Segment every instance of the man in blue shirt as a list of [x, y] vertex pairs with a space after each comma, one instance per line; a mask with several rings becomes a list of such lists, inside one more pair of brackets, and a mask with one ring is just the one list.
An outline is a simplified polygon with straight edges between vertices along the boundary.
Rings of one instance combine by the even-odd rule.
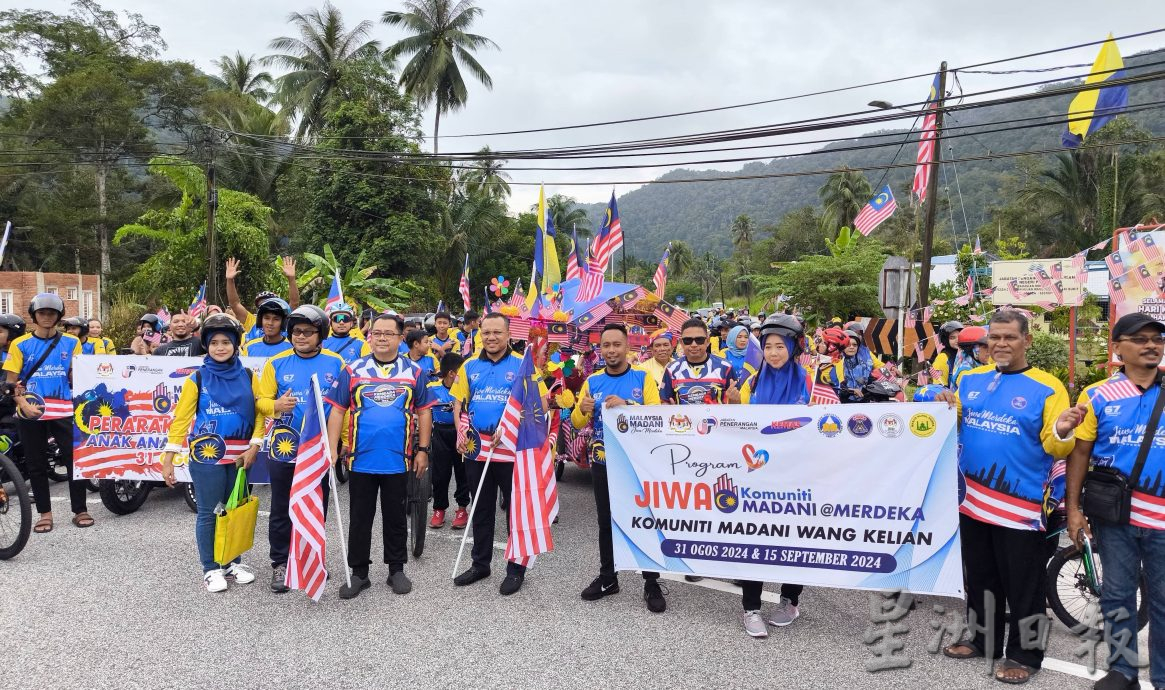
[[442, 357], [440, 365], [440, 379], [428, 382], [430, 398], [434, 403], [432, 410], [433, 426], [432, 482], [433, 486], [433, 514], [429, 526], [435, 530], [444, 526], [446, 513], [449, 506], [449, 484], [452, 476], [456, 480], [454, 496], [458, 506], [452, 524], [454, 530], [464, 529], [468, 522], [468, 514], [466, 509], [469, 504], [470, 488], [467, 480], [464, 459], [457, 449], [457, 431], [453, 412], [454, 400], [451, 390], [460, 368], [464, 361], [460, 355], [451, 352]]
[[1100, 602], [1109, 649], [1109, 673], [1093, 686], [1100, 690], [1139, 689], [1138, 672], [1137, 595], [1143, 572], [1150, 620], [1149, 650], [1150, 680], [1155, 688], [1165, 688], [1165, 608], [1165, 425], [1159, 421], [1137, 480], [1131, 478], [1153, 410], [1164, 393], [1165, 378], [1159, 370], [1165, 351], [1165, 324], [1143, 313], [1132, 313], [1116, 321], [1111, 337], [1123, 367], [1115, 376], [1084, 389], [1074, 410], [1076, 444], [1068, 462], [1065, 499], [1069, 534], [1080, 548], [1083, 535], [1091, 536], [1081, 505], [1081, 490], [1090, 465], [1115, 469], [1133, 484], [1129, 519], [1127, 523], [1104, 522], [1088, 516], [1103, 548], [1104, 574]]
[[453, 346], [456, 341], [455, 336], [449, 333], [452, 325], [452, 318], [450, 314], [446, 312], [438, 312], [434, 317], [434, 325], [436, 333], [432, 338], [431, 344], [433, 353], [436, 357], [440, 358], [452, 351]]
[[[292, 345], [284, 335], [284, 330], [291, 310], [287, 302], [277, 297], [270, 297], [258, 306], [255, 318], [262, 331], [262, 336], [245, 342], [241, 350], [242, 356], [265, 357], [271, 357], [282, 352], [292, 350]], [[318, 342], [315, 347], [320, 347]]]
[[432, 425], [429, 395], [419, 367], [397, 352], [398, 345], [404, 334], [404, 320], [396, 314], [381, 314], [371, 320], [367, 336], [373, 354], [358, 359], [345, 367], [327, 395], [327, 401], [332, 407], [328, 420], [328, 431], [334, 457], [338, 457], [338, 447], [345, 413], [351, 413], [352, 463], [349, 483], [350, 505], [348, 564], [352, 569], [351, 584], [340, 587], [340, 598], [354, 598], [370, 586], [369, 573], [372, 529], [379, 495], [384, 539], [384, 560], [389, 566], [388, 584], [397, 595], [411, 592], [412, 583], [403, 572], [407, 557], [407, 494], [409, 469], [421, 478], [428, 466]]
[[467, 357], [475, 353], [479, 344], [480, 337], [479, 328], [481, 317], [475, 310], [468, 310], [464, 313], [462, 322], [456, 336], [457, 341], [460, 354]]
[[354, 308], [347, 304], [342, 304], [333, 308], [329, 313], [331, 335], [323, 343], [324, 349], [331, 350], [340, 356], [346, 363], [350, 363], [359, 357], [368, 355], [371, 351], [355, 327], [355, 313]]

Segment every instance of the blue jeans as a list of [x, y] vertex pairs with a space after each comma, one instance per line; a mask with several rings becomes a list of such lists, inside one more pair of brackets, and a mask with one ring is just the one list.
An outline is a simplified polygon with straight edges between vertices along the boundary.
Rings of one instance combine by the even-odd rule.
[[1155, 687], [1165, 687], [1165, 531], [1125, 525], [1097, 524], [1094, 528], [1103, 569], [1100, 603], [1105, 619], [1105, 639], [1109, 644], [1108, 666], [1129, 678], [1137, 678], [1137, 595], [1142, 568], [1146, 576], [1149, 613], [1149, 640], [1150, 680]]
[[[237, 468], [233, 463], [228, 465], [218, 465], [190, 462], [188, 466], [193, 482], [197, 507], [195, 533], [199, 556], [204, 573], [221, 568], [214, 558], [216, 519], [214, 509], [220, 503], [225, 503], [228, 499], [236, 481]], [[232, 562], [239, 563], [241, 559], [237, 558]]]

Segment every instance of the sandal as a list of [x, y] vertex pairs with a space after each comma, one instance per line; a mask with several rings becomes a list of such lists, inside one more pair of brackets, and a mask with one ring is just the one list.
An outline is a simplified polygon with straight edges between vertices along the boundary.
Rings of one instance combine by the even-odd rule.
[[[983, 652], [969, 642], [960, 642], [949, 645], [943, 649], [943, 654], [949, 658], [960, 659], [964, 659], [981, 658], [985, 656]], [[955, 651], [960, 648], [966, 651]]]
[[42, 517], [34, 525], [33, 530], [35, 533], [42, 534], [47, 533], [52, 531], [54, 525], [52, 517]]
[[[996, 665], [994, 676], [997, 681], [1009, 684], [1025, 684], [1039, 670], [1025, 665], [1010, 659], [1005, 659]], [[1012, 672], [1022, 672], [1022, 675], [1008, 675]]]
[[91, 527], [95, 522], [93, 518], [86, 512], [82, 512], [74, 515], [72, 519], [72, 524], [79, 528], [84, 528]]

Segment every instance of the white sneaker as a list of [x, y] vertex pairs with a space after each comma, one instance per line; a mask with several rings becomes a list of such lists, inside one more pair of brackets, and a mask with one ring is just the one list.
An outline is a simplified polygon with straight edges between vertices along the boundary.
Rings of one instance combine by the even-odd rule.
[[228, 584], [222, 569], [217, 569], [205, 573], [204, 579], [207, 591], [211, 593], [225, 592], [228, 588]]
[[227, 566], [223, 572], [227, 579], [232, 579], [239, 584], [250, 584], [257, 578], [252, 571], [248, 568], [240, 563], [232, 563]]
[[767, 628], [759, 610], [744, 611], [742, 619], [744, 628], [748, 635], [754, 638], [768, 638], [768, 633]]
[[782, 597], [780, 604], [772, 612], [769, 616], [768, 622], [774, 626], [783, 627], [790, 624], [799, 617], [799, 613], [798, 606], [791, 603], [788, 598]]

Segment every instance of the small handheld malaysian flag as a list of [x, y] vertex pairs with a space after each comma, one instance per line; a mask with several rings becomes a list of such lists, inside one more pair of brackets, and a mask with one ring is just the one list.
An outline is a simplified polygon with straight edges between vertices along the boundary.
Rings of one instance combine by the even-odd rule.
[[188, 308], [188, 313], [193, 317], [197, 318], [201, 317], [206, 310], [207, 305], [206, 298], [206, 283], [203, 282], [196, 296]]
[[863, 207], [854, 219], [854, 226], [863, 236], [867, 236], [879, 225], [891, 216], [896, 209], [896, 202], [890, 187], [887, 183], [878, 194]]
[[325, 312], [329, 313], [343, 304], [344, 300], [342, 292], [339, 273], [337, 268], [334, 274], [326, 301], [325, 306]]
[[469, 256], [467, 252], [459, 284], [459, 291], [463, 299], [463, 306], [465, 311], [471, 310], [471, 301], [468, 274], [468, 260]]

